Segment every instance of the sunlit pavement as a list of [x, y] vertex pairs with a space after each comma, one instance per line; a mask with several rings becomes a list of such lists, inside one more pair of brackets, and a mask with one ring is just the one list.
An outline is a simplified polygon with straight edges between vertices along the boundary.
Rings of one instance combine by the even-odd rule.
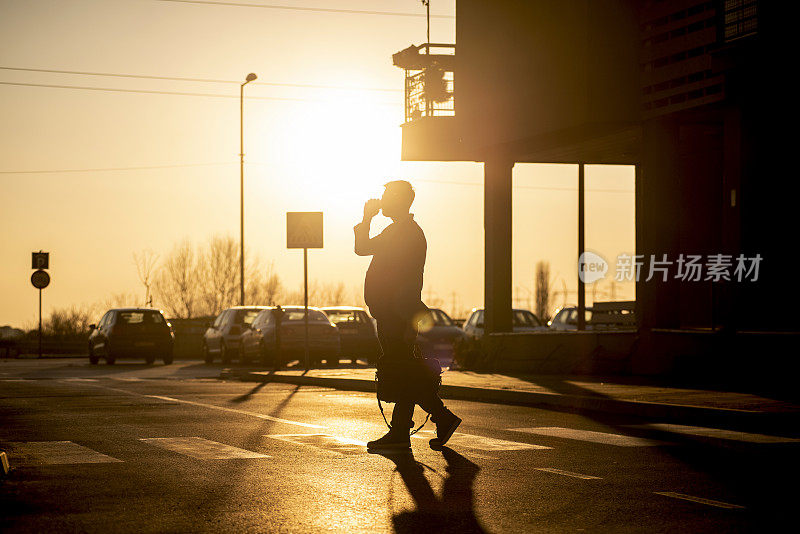
[[798, 444], [789, 433], [723, 435], [735, 448], [692, 439], [692, 428], [641, 427], [658, 422], [621, 416], [586, 416], [515, 406], [449, 400], [448, 405], [465, 420], [446, 451], [430, 450], [431, 422], [412, 440], [413, 456], [367, 454], [364, 442], [386, 431], [371, 394], [286, 384], [259, 384], [217, 380], [220, 368], [187, 361], [168, 366], [120, 362], [113, 366], [91, 366], [84, 360], [0, 360], [0, 449], [7, 451], [13, 471], [0, 485], [0, 530], [12, 532], [208, 531], [469, 532], [704, 532], [763, 531], [789, 517], [797, 493], [792, 488], [797, 476]]

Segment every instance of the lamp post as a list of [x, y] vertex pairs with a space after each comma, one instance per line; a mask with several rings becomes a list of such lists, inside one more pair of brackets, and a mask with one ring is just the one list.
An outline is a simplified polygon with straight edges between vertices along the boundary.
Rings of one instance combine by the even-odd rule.
[[243, 96], [244, 86], [250, 82], [257, 79], [256, 73], [251, 73], [246, 76], [245, 82], [241, 84], [240, 89], [240, 305], [245, 305], [244, 274], [244, 202], [243, 187], [244, 165], [243, 117]]

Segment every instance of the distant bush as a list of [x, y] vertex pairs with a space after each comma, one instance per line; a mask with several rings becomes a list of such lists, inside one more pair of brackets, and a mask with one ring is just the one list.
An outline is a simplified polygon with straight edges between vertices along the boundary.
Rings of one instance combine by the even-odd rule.
[[88, 334], [89, 328], [91, 321], [91, 312], [87, 309], [74, 306], [68, 308], [55, 308], [43, 322], [42, 328], [44, 336], [60, 338], [71, 338], [85, 336]]

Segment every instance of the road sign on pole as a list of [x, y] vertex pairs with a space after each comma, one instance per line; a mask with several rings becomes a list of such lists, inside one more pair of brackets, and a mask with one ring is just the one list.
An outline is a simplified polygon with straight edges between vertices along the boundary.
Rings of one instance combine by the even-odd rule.
[[49, 269], [49, 253], [40, 251], [38, 252], [32, 252], [32, 269]]
[[287, 248], [323, 248], [323, 212], [287, 212]]
[[304, 253], [304, 312], [305, 334], [304, 352], [305, 368], [310, 369], [308, 311], [308, 248], [323, 248], [323, 212], [287, 212], [287, 248], [302, 248]]
[[46, 288], [50, 282], [50, 276], [44, 269], [49, 268], [49, 253], [40, 251], [32, 253], [32, 268], [37, 270], [31, 276], [31, 282], [34, 287], [38, 289], [39, 297], [39, 314], [38, 349], [38, 357], [42, 358], [42, 289]]

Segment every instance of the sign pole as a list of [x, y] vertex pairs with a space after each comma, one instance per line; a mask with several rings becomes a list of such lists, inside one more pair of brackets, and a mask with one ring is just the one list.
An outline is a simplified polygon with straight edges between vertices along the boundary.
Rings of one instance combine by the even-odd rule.
[[38, 339], [38, 356], [40, 360], [42, 357], [42, 289], [40, 288], [38, 289], [39, 297], [39, 318]]
[[306, 370], [310, 370], [309, 345], [309, 331], [308, 308], [308, 270], [307, 253], [308, 249], [304, 247], [304, 309], [305, 337], [304, 341], [305, 355], [305, 366]]
[[31, 276], [31, 282], [34, 287], [38, 289], [39, 293], [39, 317], [38, 340], [38, 357], [42, 359], [42, 289], [47, 288], [50, 282], [50, 277], [46, 270], [49, 268], [49, 253], [40, 251], [32, 253], [32, 269], [36, 269]]

